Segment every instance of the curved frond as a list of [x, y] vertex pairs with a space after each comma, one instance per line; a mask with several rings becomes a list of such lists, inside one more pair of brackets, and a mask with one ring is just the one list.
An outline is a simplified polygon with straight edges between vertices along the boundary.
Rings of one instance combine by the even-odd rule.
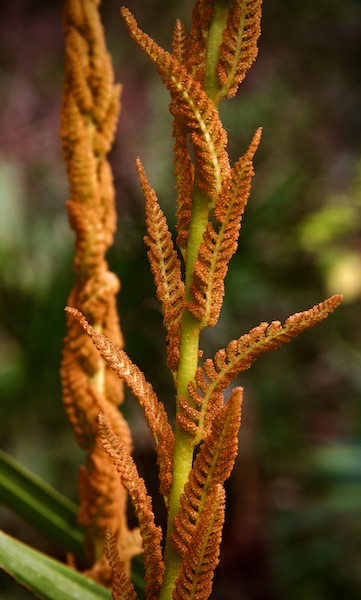
[[137, 600], [137, 596], [132, 583], [124, 570], [115, 539], [109, 527], [107, 527], [105, 531], [105, 542], [104, 551], [107, 558], [112, 569], [112, 596], [113, 600]]
[[122, 7], [122, 14], [128, 26], [131, 35], [152, 61], [156, 63], [158, 70], [171, 93], [172, 101], [170, 108], [173, 115], [180, 119], [187, 127], [194, 150], [197, 175], [197, 184], [200, 190], [213, 204], [221, 190], [223, 180], [229, 175], [230, 169], [228, 155], [225, 149], [227, 142], [227, 136], [219, 117], [218, 112], [198, 81], [169, 53], [158, 45], [138, 27], [135, 19], [128, 9]]
[[186, 556], [183, 559], [180, 573], [176, 582], [175, 589], [172, 596], [173, 600], [208, 600], [211, 594], [214, 571], [219, 561], [220, 546], [222, 537], [222, 530], [224, 521], [225, 507], [225, 492], [223, 486], [218, 484], [207, 499], [202, 516], [197, 526]]
[[208, 222], [199, 251], [197, 260], [194, 266], [194, 273], [191, 291], [195, 301], [187, 303], [187, 309], [202, 322], [204, 326], [214, 326], [218, 320], [223, 301], [224, 291], [224, 280], [228, 270], [228, 264], [237, 248], [242, 216], [250, 193], [251, 181], [254, 173], [252, 160], [260, 141], [261, 129], [258, 128], [247, 151], [234, 166], [231, 175], [231, 184], [227, 180], [223, 185], [221, 194], [217, 200], [214, 215], [220, 225], [217, 232], [212, 223]]
[[[65, 76], [60, 123], [60, 132], [64, 159], [69, 183], [70, 199], [67, 203], [69, 222], [75, 234], [75, 252], [73, 267], [76, 278], [67, 303], [81, 310], [95, 328], [105, 334], [117, 345], [123, 345], [115, 299], [121, 285], [117, 276], [109, 271], [106, 254], [113, 241], [116, 224], [115, 195], [111, 169], [107, 157], [113, 141], [120, 108], [121, 86], [115, 85], [111, 59], [106, 47], [105, 37], [100, 17], [98, 0], [64, 0], [63, 20], [65, 43]], [[81, 469], [79, 522], [85, 527], [85, 550], [89, 564], [95, 564], [91, 574], [99, 580], [110, 571], [105, 563], [106, 573], [102, 573], [101, 555], [104, 524], [110, 525], [118, 541], [129, 531], [126, 522], [126, 495], [114, 470], [107, 475], [102, 458], [106, 459], [97, 442], [97, 415], [102, 409], [120, 437], [123, 431], [123, 441], [130, 447], [130, 431], [116, 406], [123, 401], [123, 383], [100, 357], [90, 340], [75, 321], [68, 316], [61, 371], [64, 407], [79, 444], [87, 452], [85, 469]]]
[[207, 498], [211, 492], [219, 484], [223, 484], [230, 474], [236, 457], [238, 445], [238, 432], [240, 424], [242, 396], [242, 388], [235, 388], [228, 401], [219, 411], [213, 421], [211, 431], [201, 446], [194, 463], [180, 500], [181, 506], [179, 511], [174, 520], [174, 531], [171, 537], [173, 545], [180, 556], [184, 556], [190, 547], [197, 526], [202, 516]]
[[146, 201], [146, 223], [148, 235], [143, 239], [149, 248], [148, 257], [156, 287], [157, 296], [162, 305], [163, 321], [167, 334], [168, 367], [176, 375], [179, 357], [179, 344], [181, 320], [184, 303], [184, 284], [181, 278], [181, 268], [179, 259], [173, 245], [172, 238], [168, 228], [166, 219], [159, 205], [155, 192], [148, 183], [144, 169], [139, 159], [137, 159], [137, 168], [141, 184]]
[[162, 535], [161, 528], [155, 525], [151, 499], [147, 493], [144, 481], [139, 475], [134, 461], [121, 441], [114, 434], [101, 412], [98, 418], [100, 439], [105, 450], [111, 458], [119, 473], [123, 486], [127, 489], [136, 515], [138, 520], [143, 542], [146, 588], [147, 600], [158, 600], [160, 587], [162, 582], [164, 570], [161, 545]]
[[219, 50], [219, 61], [217, 67], [217, 71], [218, 77], [221, 87], [218, 98], [225, 96], [229, 98], [235, 95], [239, 86], [255, 59], [258, 53], [257, 41], [260, 35], [260, 28], [262, 0], [234, 0], [231, 6], [228, 17], [226, 27], [223, 33], [223, 40]]
[[[247, 334], [229, 343], [226, 349], [219, 350], [213, 359], [207, 359], [202, 367], [198, 368], [196, 376], [196, 386], [193, 382], [189, 384], [195, 394], [199, 393], [204, 399], [206, 406], [214, 393], [224, 391], [231, 381], [242, 372], [248, 369], [255, 360], [264, 353], [275, 349], [284, 343], [288, 342], [302, 332], [318, 323], [332, 313], [342, 300], [342, 295], [335, 295], [306, 311], [296, 313], [288, 318], [283, 325], [277, 320], [270, 323], [265, 322], [254, 328]], [[196, 392], [198, 387], [200, 391]]]
[[172, 460], [174, 441], [174, 436], [168, 421], [166, 412], [163, 405], [158, 399], [150, 383], [146, 381], [144, 374], [130, 359], [125, 352], [112, 343], [107, 337], [96, 332], [89, 324], [81, 313], [74, 308], [66, 307], [66, 311], [75, 317], [83, 328], [93, 341], [100, 354], [117, 374], [126, 383], [138, 400], [144, 412], [146, 420], [156, 443], [156, 447], [159, 471], [161, 493], [167, 498], [170, 489], [172, 477]]

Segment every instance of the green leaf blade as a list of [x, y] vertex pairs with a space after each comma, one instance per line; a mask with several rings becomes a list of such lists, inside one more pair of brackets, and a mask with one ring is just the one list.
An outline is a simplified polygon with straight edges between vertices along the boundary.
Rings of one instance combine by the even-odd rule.
[[97, 584], [65, 565], [31, 548], [0, 531], [0, 567], [37, 597], [42, 600], [111, 600], [111, 594], [109, 590]]
[[83, 558], [83, 546], [84, 534], [77, 522], [77, 515], [78, 509], [76, 505], [60, 493], [0, 450], [0, 503], [5, 505], [48, 538], [79, 558]]

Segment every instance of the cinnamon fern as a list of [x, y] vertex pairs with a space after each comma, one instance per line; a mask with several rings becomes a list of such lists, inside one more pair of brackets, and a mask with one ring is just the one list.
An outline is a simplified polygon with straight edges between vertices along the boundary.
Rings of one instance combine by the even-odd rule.
[[[69, 208], [71, 223], [78, 235], [78, 252], [75, 266], [79, 273], [79, 290], [66, 310], [70, 327], [66, 344], [76, 356], [87, 337], [83, 371], [64, 359], [63, 374], [68, 409], [81, 444], [92, 446], [96, 464], [103, 451], [104, 470], [90, 478], [96, 489], [106, 489], [109, 469], [114, 468], [108, 484], [111, 489], [115, 474], [124, 489], [128, 491], [140, 529], [120, 537], [109, 521], [105, 530], [105, 550], [113, 575], [113, 598], [135, 600], [136, 596], [126, 570], [132, 536], [141, 535], [144, 557], [147, 600], [206, 600], [211, 593], [214, 570], [219, 560], [225, 509], [225, 481], [231, 474], [237, 453], [243, 389], [236, 386], [225, 401], [225, 390], [261, 355], [286, 343], [333, 312], [343, 298], [337, 294], [308, 310], [291, 315], [285, 322], [262, 323], [246, 334], [231, 341], [212, 358], [201, 359], [200, 335], [203, 329], [217, 325], [225, 292], [225, 279], [231, 259], [237, 249], [242, 220], [250, 194], [254, 157], [261, 138], [261, 127], [257, 129], [245, 153], [232, 166], [227, 151], [227, 135], [219, 114], [218, 105], [222, 98], [233, 97], [258, 53], [257, 44], [260, 32], [261, 0], [196, 0], [189, 35], [180, 19], [175, 23], [171, 53], [164, 49], [140, 28], [130, 11], [123, 7], [121, 12], [131, 36], [156, 67], [170, 93], [170, 110], [173, 120], [177, 231], [175, 240], [140, 159], [136, 163], [141, 187], [144, 194], [147, 233], [144, 240], [166, 331], [167, 363], [175, 384], [174, 400], [176, 408], [175, 427], [171, 426], [163, 403], [143, 374], [123, 349], [121, 337], [112, 337], [106, 327], [107, 308], [98, 318], [95, 308], [97, 298], [108, 298], [108, 286], [116, 280], [102, 274], [98, 287], [93, 288], [93, 278], [107, 268], [100, 246], [111, 234], [99, 235], [100, 222], [109, 224], [111, 218], [98, 213], [98, 199], [102, 200], [106, 184], [100, 179], [108, 170], [102, 154], [108, 150], [116, 92], [102, 83], [96, 95], [92, 87], [97, 78], [87, 71], [92, 60], [82, 57], [83, 70], [75, 59], [75, 49], [85, 46], [81, 37], [87, 30], [87, 23], [74, 29], [69, 41], [69, 63], [74, 71], [70, 82], [75, 88], [65, 120], [68, 127], [64, 151], [72, 154], [75, 163], [68, 170], [78, 169], [72, 190], [81, 195], [78, 202], [72, 200]], [[110, 407], [103, 388], [104, 376], [110, 372], [127, 385], [141, 407], [155, 442], [159, 472], [159, 484], [167, 512], [167, 525], [164, 544], [143, 479], [139, 476], [115, 402]], [[84, 406], [68, 398], [78, 390], [86, 396], [89, 414], [84, 417]], [[84, 13], [69, 1], [70, 19], [76, 21]], [[88, 476], [83, 476], [84, 495], [90, 499], [93, 493]], [[97, 166], [86, 186], [82, 181], [94, 160]], [[87, 116], [76, 135], [74, 125], [83, 115]], [[78, 135], [83, 145], [70, 150]], [[89, 205], [87, 218], [83, 218], [84, 204]], [[95, 418], [98, 414], [99, 430], [95, 433]], [[110, 383], [105, 390], [115, 390]]]

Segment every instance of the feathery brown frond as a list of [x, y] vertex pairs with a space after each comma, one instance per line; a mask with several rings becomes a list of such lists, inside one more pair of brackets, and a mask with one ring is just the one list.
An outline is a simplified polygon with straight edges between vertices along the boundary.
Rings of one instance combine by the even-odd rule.
[[129, 358], [124, 351], [115, 346], [107, 337], [96, 332], [89, 324], [81, 313], [74, 308], [66, 307], [67, 312], [77, 319], [83, 329], [89, 335], [100, 354], [117, 374], [126, 383], [138, 400], [144, 412], [146, 420], [156, 443], [156, 448], [158, 460], [161, 493], [167, 498], [172, 480], [172, 458], [174, 442], [174, 436], [168, 421], [166, 412], [163, 405], [158, 399], [150, 383], [146, 381], [145, 376], [135, 364]]
[[[105, 255], [112, 242], [116, 226], [115, 195], [111, 171], [107, 158], [113, 140], [120, 107], [120, 85], [114, 85], [114, 76], [110, 57], [107, 51], [98, 9], [99, 0], [65, 0], [63, 17], [65, 41], [65, 77], [61, 116], [61, 134], [64, 160], [69, 181], [70, 199], [67, 204], [70, 225], [75, 233], [75, 255], [73, 264], [76, 280], [67, 303], [76, 307], [86, 314], [88, 321], [118, 345], [123, 345], [116, 305], [116, 298], [120, 285], [118, 278], [109, 271]], [[130, 450], [131, 446], [130, 431], [120, 412], [115, 408], [123, 399], [122, 383], [99, 355], [88, 337], [73, 318], [67, 317], [67, 334], [65, 339], [61, 371], [64, 405], [79, 445], [87, 451], [86, 468], [81, 470], [79, 483], [81, 506], [78, 520], [86, 529], [85, 555], [90, 562], [99, 561], [95, 570], [101, 578], [101, 554], [103, 529], [106, 524], [110, 525], [118, 541], [128, 532], [125, 513], [126, 496], [117, 476], [104, 463], [104, 452], [100, 453], [96, 440], [98, 411], [102, 410], [111, 421], [114, 429]]]
[[218, 483], [208, 497], [200, 520], [196, 527], [193, 538], [186, 555], [183, 560], [181, 570], [176, 582], [175, 588], [172, 596], [173, 600], [207, 600], [211, 594], [214, 570], [219, 562], [220, 545], [221, 543], [225, 509], [225, 492], [223, 486]]
[[162, 305], [163, 321], [167, 334], [168, 367], [173, 372], [175, 379], [178, 363], [181, 319], [184, 305], [184, 284], [181, 278], [181, 268], [179, 259], [173, 245], [172, 238], [168, 228], [166, 219], [159, 205], [155, 192], [148, 183], [144, 169], [139, 159], [137, 159], [137, 168], [141, 184], [146, 201], [146, 223], [148, 235], [143, 239], [149, 248], [148, 257], [155, 283], [157, 296]]
[[221, 193], [216, 203], [214, 215], [220, 225], [217, 232], [212, 223], [208, 222], [207, 226], [194, 268], [193, 282], [190, 289], [195, 302], [187, 302], [187, 309], [202, 322], [203, 326], [213, 326], [217, 323], [223, 301], [224, 291], [224, 281], [228, 268], [229, 261], [237, 249], [240, 226], [244, 210], [249, 196], [252, 177], [254, 173], [252, 160], [260, 141], [261, 129], [258, 128], [247, 151], [236, 163], [231, 174], [231, 183], [227, 179], [223, 185]]
[[[270, 324], [266, 322], [262, 323], [240, 338], [229, 343], [226, 349], [219, 350], [213, 359], [207, 359], [202, 367], [198, 368], [196, 376], [196, 386], [193, 382], [189, 383], [195, 397], [199, 394], [201, 398], [197, 401], [207, 404], [214, 393], [222, 392], [238, 374], [248, 369], [251, 365], [260, 355], [277, 348], [282, 344], [288, 342], [303, 331], [313, 326], [332, 313], [342, 300], [342, 295], [335, 295], [306, 311], [296, 313], [288, 318], [283, 325], [278, 321], [274, 321]], [[200, 391], [196, 392], [198, 387]]]
[[112, 596], [113, 600], [137, 600], [137, 596], [132, 583], [123, 568], [116, 542], [116, 540], [109, 527], [107, 527], [105, 531], [105, 542], [104, 551], [112, 570]]
[[135, 463], [122, 442], [112, 432], [109, 424], [101, 413], [99, 413], [99, 433], [103, 447], [112, 460], [118, 471], [123, 485], [127, 490], [131, 499], [134, 510], [138, 520], [143, 542], [146, 589], [146, 594], [147, 600], [158, 600], [159, 596], [159, 590], [163, 579], [164, 567], [162, 556], [161, 542], [162, 538], [161, 528], [155, 525], [151, 499], [147, 493], [144, 481], [139, 475]]
[[219, 50], [219, 59], [217, 67], [217, 74], [221, 88], [217, 98], [224, 96], [229, 98], [235, 95], [239, 86], [255, 59], [258, 53], [257, 43], [261, 30], [260, 25], [262, 0], [234, 0], [229, 11], [226, 28], [223, 33], [223, 40]]
[[173, 100], [170, 106], [172, 113], [186, 125], [194, 151], [197, 174], [197, 184], [200, 190], [206, 197], [210, 203], [214, 203], [221, 189], [223, 181], [229, 174], [230, 170], [228, 155], [225, 149], [227, 142], [227, 136], [219, 117], [218, 112], [198, 81], [170, 54], [158, 45], [138, 27], [135, 19], [128, 9], [122, 7], [122, 14], [128, 26], [131, 35], [152, 61], [156, 63], [157, 68], [169, 90]]
[[171, 536], [173, 546], [180, 556], [184, 557], [191, 545], [195, 529], [202, 516], [207, 497], [217, 484], [222, 484], [229, 477], [236, 457], [238, 445], [237, 437], [240, 423], [242, 396], [242, 388], [235, 388], [228, 401], [219, 411], [214, 418], [210, 433], [202, 444], [195, 460], [183, 493], [180, 500], [181, 507], [174, 520], [174, 531]]

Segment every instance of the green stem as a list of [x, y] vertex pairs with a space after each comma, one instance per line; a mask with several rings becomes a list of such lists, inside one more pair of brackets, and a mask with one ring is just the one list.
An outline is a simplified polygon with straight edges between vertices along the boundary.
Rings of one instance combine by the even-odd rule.
[[[176, 423], [175, 434], [175, 444], [173, 458], [173, 483], [169, 500], [167, 536], [164, 559], [166, 568], [161, 592], [160, 600], [165, 600], [171, 598], [182, 558], [176, 553], [171, 544], [170, 537], [173, 530], [173, 521], [179, 509], [180, 498], [192, 467], [194, 446], [194, 437], [186, 432]], [[179, 363], [177, 397], [184, 396], [189, 400], [187, 387], [189, 381], [194, 380], [195, 373], [198, 366], [199, 336], [202, 327], [200, 321], [193, 316], [188, 310], [184, 310], [182, 321], [180, 344], [180, 359]], [[192, 217], [189, 231], [185, 279], [186, 287], [185, 294], [186, 300], [191, 300], [190, 287], [193, 277], [194, 265], [208, 220], [210, 207], [206, 197], [195, 186], [192, 208]]]
[[205, 75], [204, 84], [204, 88], [209, 98], [215, 102], [220, 88], [217, 75], [217, 66], [219, 58], [219, 48], [222, 42], [223, 32], [225, 28], [229, 11], [231, 0], [215, 0], [213, 10], [213, 16], [208, 33], [207, 56]]

